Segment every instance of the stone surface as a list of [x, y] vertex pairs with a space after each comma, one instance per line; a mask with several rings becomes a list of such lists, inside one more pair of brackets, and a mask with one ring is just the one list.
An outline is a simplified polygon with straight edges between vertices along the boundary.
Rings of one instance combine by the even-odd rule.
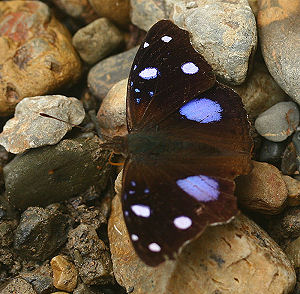
[[60, 246], [64, 244], [67, 239], [67, 234], [70, 229], [71, 223], [71, 219], [66, 215], [61, 213], [56, 206], [50, 206], [45, 209], [38, 207], [31, 207], [24, 211], [21, 216], [20, 222], [14, 233], [14, 248], [20, 256], [34, 260], [43, 261], [56, 251]]
[[288, 190], [279, 170], [275, 167], [267, 163], [252, 161], [253, 165], [253, 168], [250, 174], [246, 176], [241, 176], [236, 179], [237, 186], [235, 194], [237, 195], [240, 204], [248, 209], [256, 211], [265, 214], [277, 214], [282, 211], [286, 204], [288, 194]]
[[275, 142], [279, 142], [283, 141], [295, 131], [299, 123], [299, 111], [296, 103], [289, 101], [291, 102], [280, 102], [276, 104], [267, 110], [260, 114], [257, 118], [255, 122], [255, 127], [258, 133], [262, 136], [271, 141]]
[[70, 292], [74, 290], [77, 284], [77, 277], [78, 275], [77, 270], [73, 263], [71, 262], [65, 257], [61, 255], [57, 255], [51, 259], [51, 265], [53, 272], [53, 283], [56, 289], [62, 290]]
[[286, 185], [288, 190], [288, 205], [291, 206], [296, 206], [300, 205], [300, 181], [293, 178], [292, 177], [283, 175], [282, 177], [285, 182]]
[[126, 102], [127, 86], [128, 80], [126, 79], [117, 83], [110, 89], [108, 93], [104, 99], [98, 112], [97, 116], [101, 129], [101, 133], [105, 136], [111, 137], [116, 136], [122, 136], [127, 134], [126, 113]]
[[129, 24], [130, 0], [89, 0], [89, 2], [94, 9], [100, 16], [109, 18], [111, 20], [117, 24], [125, 27]]
[[[29, 97], [24, 99], [17, 105], [14, 118], [7, 121], [0, 136], [0, 144], [4, 146], [6, 150], [12, 153], [21, 153], [30, 148], [35, 148], [47, 145], [54, 145], [60, 141], [68, 131], [72, 129], [73, 125], [79, 125], [83, 120], [85, 116], [85, 112], [81, 102], [77, 99], [72, 97], [67, 97], [60, 95], [51, 95], [47, 96], [43, 96]], [[40, 115], [40, 113], [45, 113], [53, 116], [59, 119], [69, 122], [70, 124], [51, 118], [47, 118]]]
[[200, 237], [185, 247], [176, 262], [168, 261], [154, 268], [146, 266], [135, 254], [128, 235], [121, 210], [120, 194], [114, 198], [108, 229], [115, 277], [119, 284], [125, 287], [128, 291], [134, 289], [133, 293], [142, 294], [159, 293], [163, 294], [176, 293], [203, 294], [210, 293], [233, 293], [237, 294], [252, 293], [269, 294], [290, 293], [295, 284], [295, 274], [290, 262], [275, 242], [260, 228], [253, 222], [241, 214], [235, 220], [228, 224], [208, 228]]
[[299, 268], [300, 266], [300, 237], [299, 237], [287, 245], [285, 252], [290, 260], [291, 260], [295, 268]]
[[267, 162], [274, 165], [279, 165], [283, 155], [283, 153], [286, 147], [286, 142], [273, 142], [266, 139], [263, 139], [260, 148], [259, 157], [259, 161], [266, 162]]
[[0, 74], [1, 78], [0, 85], [0, 115], [10, 115], [14, 110], [16, 104], [26, 97], [41, 95], [51, 92], [65, 85], [69, 85], [75, 83], [81, 75], [81, 67], [80, 60], [75, 51], [71, 43], [71, 38], [68, 31], [59, 23], [51, 13], [49, 8], [43, 3], [39, 1], [1, 1], [0, 6]]
[[67, 247], [74, 261], [75, 265], [78, 269], [79, 275], [83, 282], [88, 285], [101, 285], [113, 282], [113, 276], [112, 265], [108, 249], [102, 240], [98, 236], [96, 231], [93, 226], [84, 224], [82, 224], [77, 227], [69, 232], [68, 239]]
[[94, 21], [93, 22], [77, 31], [73, 37], [72, 41], [74, 46], [84, 61], [90, 64], [94, 64], [98, 61], [103, 59], [118, 49], [123, 41], [123, 36], [119, 29], [112, 24], [107, 18], [101, 18]]
[[273, 0], [258, 0], [259, 10], [257, 21], [258, 25], [261, 48], [265, 61], [271, 74], [284, 91], [299, 104], [300, 102], [300, 70], [300, 49], [299, 51], [300, 41], [299, 37], [300, 33], [300, 4], [298, 0], [283, 1]]
[[136, 47], [124, 52], [108, 58], [102, 61], [97, 64], [89, 71], [88, 78], [88, 86], [91, 91], [93, 95], [102, 100], [106, 95], [112, 86], [116, 83], [128, 77], [133, 60], [136, 54], [138, 48]]
[[68, 199], [84, 192], [92, 186], [96, 186], [99, 191], [103, 191], [106, 187], [112, 167], [106, 163], [110, 152], [99, 149], [99, 139], [95, 137], [90, 139], [81, 138], [77, 139], [66, 139], [53, 146], [48, 146], [30, 150], [24, 154], [18, 155], [8, 164], [4, 167], [4, 175], [7, 195], [11, 204], [17, 208], [24, 209], [30, 206], [43, 206]]
[[299, 237], [300, 235], [300, 208], [298, 207], [290, 207], [284, 211], [283, 217], [281, 222], [281, 226], [283, 231], [286, 238], [294, 239]]
[[277, 103], [284, 101], [288, 98], [286, 94], [277, 84], [269, 73], [265, 65], [261, 62], [254, 62], [253, 70], [247, 78], [245, 82], [239, 86], [231, 86], [241, 97], [246, 110], [250, 118], [255, 118], [261, 113]]
[[0, 286], [0, 294], [37, 294], [36, 290], [35, 292], [34, 290], [30, 284], [23, 279], [19, 277], [9, 280], [7, 284], [4, 284]]

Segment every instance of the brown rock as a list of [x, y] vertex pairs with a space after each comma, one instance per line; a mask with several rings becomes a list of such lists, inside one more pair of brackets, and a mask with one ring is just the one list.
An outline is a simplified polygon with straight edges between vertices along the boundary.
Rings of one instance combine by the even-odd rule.
[[251, 173], [246, 176], [241, 176], [237, 178], [236, 183], [237, 183], [236, 192], [240, 204], [248, 209], [260, 212], [264, 214], [277, 214], [282, 211], [286, 204], [288, 193], [286, 185], [278, 169], [272, 165], [267, 163], [252, 161], [253, 167]]
[[72, 41], [74, 46], [77, 50], [83, 60], [88, 63], [92, 64], [106, 57], [117, 49], [121, 44], [123, 40], [122, 34], [117, 27], [114, 26], [107, 18], [101, 18], [94, 21], [93, 22], [77, 31], [73, 37]]
[[80, 61], [71, 43], [71, 39], [67, 30], [51, 15], [50, 10], [44, 3], [37, 1], [5, 1], [0, 3], [0, 102], [0, 115], [8, 115], [12, 113], [16, 104], [25, 97], [42, 95], [48, 92], [53, 91], [65, 85], [69, 85], [75, 82], [79, 77], [81, 73], [81, 66]]
[[126, 102], [127, 84], [128, 80], [124, 79], [113, 86], [108, 93], [104, 99], [98, 112], [97, 116], [101, 129], [101, 133], [105, 136], [111, 137], [116, 136], [122, 136], [127, 134], [126, 115]]
[[126, 27], [129, 23], [130, 1], [128, 0], [89, 0], [89, 2], [94, 9], [99, 15], [99, 16], [106, 17], [111, 20], [117, 24], [121, 25]]
[[262, 52], [266, 63], [271, 74], [275, 80], [285, 92], [299, 104], [300, 100], [300, 70], [299, 72], [300, 64], [299, 36], [300, 34], [300, 4], [299, 0], [282, 1], [274, 0], [259, 0], [258, 3], [259, 7], [259, 11], [257, 20], [259, 31], [260, 40]]
[[63, 256], [62, 255], [58, 255], [58, 256], [53, 257], [50, 263], [53, 271], [53, 283], [54, 285], [57, 289], [66, 291], [70, 292], [74, 290], [77, 284], [77, 276], [78, 274], [75, 266]]
[[37, 294], [29, 283], [27, 283], [24, 279], [17, 277], [5, 284], [2, 284], [0, 287], [0, 293], [3, 294]]
[[296, 206], [300, 205], [300, 181], [297, 180], [289, 176], [283, 175], [282, 177], [285, 182], [286, 185], [288, 190], [288, 205], [291, 206]]
[[202, 236], [186, 246], [176, 261], [168, 261], [154, 268], [146, 266], [136, 255], [129, 239], [121, 210], [120, 194], [113, 199], [112, 212], [108, 229], [115, 277], [119, 284], [123, 286], [128, 290], [134, 288], [134, 293], [141, 294], [165, 294], [173, 293], [188, 294], [225, 293], [233, 293], [237, 294], [254, 293], [266, 294], [289, 293], [295, 285], [295, 273], [289, 261], [275, 242], [260, 228], [253, 222], [243, 215], [239, 215], [236, 219], [229, 224], [216, 226], [208, 228]]

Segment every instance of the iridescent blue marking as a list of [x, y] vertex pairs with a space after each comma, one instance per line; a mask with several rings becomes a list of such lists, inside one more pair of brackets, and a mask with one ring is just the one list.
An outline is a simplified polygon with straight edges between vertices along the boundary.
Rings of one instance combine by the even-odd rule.
[[135, 64], [133, 69], [134, 71], [137, 67], [137, 64], [136, 66]]
[[155, 94], [154, 93], [153, 91], [150, 91], [149, 94], [151, 97]]
[[135, 192], [134, 190], [129, 190], [129, 194], [131, 195], [136, 193]]
[[212, 100], [205, 98], [197, 98], [190, 101], [181, 107], [179, 111], [181, 115], [185, 116], [187, 119], [195, 121], [201, 123], [209, 123], [219, 121], [221, 120], [222, 116], [221, 114], [223, 110], [221, 106], [216, 102]]
[[147, 187], [144, 191], [145, 194], [148, 194], [150, 191]]
[[147, 80], [156, 78], [158, 76], [159, 72], [157, 68], [151, 67], [147, 67], [149, 68], [146, 68], [139, 73], [139, 76], [142, 78]]
[[124, 211], [125, 216], [128, 216], [129, 214], [129, 212], [128, 211]]
[[135, 181], [131, 181], [131, 184], [134, 188], [136, 186], [136, 182]]
[[131, 80], [130, 85], [133, 86], [133, 82]]
[[199, 201], [204, 202], [214, 201], [217, 200], [220, 194], [219, 187], [219, 183], [214, 179], [210, 177], [202, 175], [197, 175], [199, 176], [191, 176], [184, 179], [180, 179], [176, 181], [177, 184], [181, 189], [194, 198]]
[[139, 104], [141, 100], [141, 98], [137, 98], [135, 99], [137, 104]]
[[135, 88], [135, 92], [138, 93], [141, 91], [137, 88]]
[[124, 200], [127, 200], [127, 193], [124, 193], [124, 197], [123, 195]]

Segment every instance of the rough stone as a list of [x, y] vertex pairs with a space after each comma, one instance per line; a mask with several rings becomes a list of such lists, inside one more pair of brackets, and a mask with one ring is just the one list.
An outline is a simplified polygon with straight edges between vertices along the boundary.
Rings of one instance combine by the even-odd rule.
[[105, 136], [111, 137], [116, 136], [122, 136], [127, 134], [126, 113], [126, 102], [127, 86], [128, 80], [126, 79], [117, 83], [110, 89], [108, 93], [104, 99], [98, 112], [97, 116], [101, 130], [101, 134]]
[[280, 102], [276, 104], [267, 110], [260, 114], [257, 118], [255, 122], [255, 127], [258, 133], [262, 136], [271, 141], [275, 142], [279, 142], [283, 141], [295, 131], [299, 123], [299, 111], [296, 104], [291, 101], [289, 102]]
[[31, 207], [24, 211], [21, 216], [20, 222], [14, 233], [14, 248], [18, 253], [21, 256], [28, 259], [42, 261], [47, 258], [57, 250], [60, 246], [64, 244], [67, 239], [67, 234], [71, 226], [71, 220], [68, 216], [63, 214], [54, 206], [50, 206], [45, 209], [38, 207]]
[[115, 277], [118, 283], [126, 288], [128, 292], [133, 289], [136, 294], [167, 293], [203, 293], [233, 293], [237, 294], [252, 293], [270, 294], [289, 293], [294, 287], [296, 280], [294, 270], [286, 256], [272, 239], [260, 228], [253, 222], [241, 214], [234, 219], [231, 223], [208, 228], [200, 237], [185, 247], [176, 262], [168, 261], [154, 268], [146, 266], [136, 255], [131, 244], [125, 225], [121, 208], [120, 194], [113, 199], [112, 211], [108, 229]]
[[42, 95], [53, 91], [64, 86], [73, 84], [77, 81], [81, 74], [81, 65], [80, 60], [72, 46], [70, 34], [55, 18], [51, 13], [50, 9], [43, 3], [39, 1], [2, 1], [0, 4], [0, 61], [1, 59], [0, 74], [1, 78], [0, 85], [0, 115], [10, 115], [14, 110], [16, 104], [26, 97]]
[[96, 137], [89, 139], [82, 138], [76, 139], [66, 139], [53, 146], [48, 146], [30, 150], [24, 154], [18, 155], [4, 167], [4, 175], [7, 195], [11, 204], [17, 208], [21, 209], [25, 209], [30, 206], [43, 206], [68, 199], [84, 192], [92, 186], [96, 186], [99, 192], [103, 191], [106, 187], [112, 168], [110, 165], [106, 164], [110, 152], [101, 150], [99, 143], [99, 139]]
[[70, 292], [74, 290], [77, 284], [77, 277], [78, 275], [77, 270], [73, 263], [68, 260], [63, 256], [59, 255], [52, 258], [50, 263], [53, 271], [53, 283], [54, 285], [57, 289], [66, 291]]
[[300, 181], [297, 180], [289, 176], [283, 175], [282, 177], [285, 182], [286, 185], [288, 190], [288, 205], [291, 206], [296, 206], [300, 205]]
[[124, 52], [108, 58], [102, 61], [97, 64], [89, 71], [88, 78], [88, 86], [94, 96], [101, 100], [105, 97], [111, 87], [116, 83], [124, 79], [128, 78], [131, 66], [135, 56], [138, 48], [136, 47]]
[[240, 204], [248, 209], [256, 211], [265, 214], [278, 214], [283, 210], [287, 202], [288, 190], [279, 170], [275, 167], [267, 163], [252, 161], [253, 167], [251, 173], [245, 176], [241, 176], [236, 179], [237, 186], [236, 189], [236, 194]]
[[0, 294], [37, 294], [36, 290], [35, 292], [34, 290], [30, 284], [23, 279], [19, 277], [18, 277], [11, 280], [7, 283], [0, 286]]
[[290, 260], [291, 260], [295, 268], [299, 268], [300, 266], [300, 237], [299, 237], [287, 245], [285, 252]]
[[[72, 129], [73, 125], [79, 125], [83, 120], [85, 116], [85, 112], [81, 102], [77, 99], [72, 97], [67, 97], [60, 95], [54, 95], [50, 96], [45, 96], [29, 97], [24, 99], [17, 105], [14, 118], [7, 121], [0, 136], [0, 144], [4, 146], [6, 150], [12, 153], [21, 153], [30, 148], [35, 148], [47, 145], [54, 145], [60, 141], [68, 131]], [[52, 118], [47, 118], [40, 115], [40, 113], [43, 113], [51, 115], [56, 118], [66, 121], [70, 123], [62, 122]]]
[[90, 64], [94, 64], [98, 61], [103, 59], [119, 48], [123, 41], [123, 36], [119, 29], [112, 24], [107, 18], [101, 18], [94, 21], [93, 22], [77, 31], [73, 37], [72, 41], [74, 46], [77, 50], [81, 57], [84, 61]]
[[260, 148], [259, 157], [259, 161], [266, 162], [275, 165], [275, 166], [280, 164], [282, 157], [286, 147], [286, 142], [273, 142], [266, 139], [263, 139]]
[[265, 61], [270, 72], [274, 79], [287, 94], [299, 104], [300, 104], [300, 70], [300, 52], [299, 48], [300, 44], [299, 38], [300, 32], [300, 6], [298, 0], [283, 1], [273, 0], [268, 1], [264, 0], [258, 0], [259, 10], [257, 21], [258, 25], [261, 48]]

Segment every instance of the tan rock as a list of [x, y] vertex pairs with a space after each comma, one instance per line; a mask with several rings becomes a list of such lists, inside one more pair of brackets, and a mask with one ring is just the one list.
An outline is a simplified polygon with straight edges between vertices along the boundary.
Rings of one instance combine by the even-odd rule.
[[270, 164], [261, 162], [252, 161], [253, 167], [251, 173], [245, 176], [241, 176], [236, 179], [237, 186], [236, 189], [236, 195], [238, 196], [238, 200], [240, 204], [248, 209], [260, 212], [264, 214], [277, 214], [282, 211], [286, 204], [288, 194], [288, 190], [279, 170], [274, 166]]
[[[253, 293], [268, 294], [289, 293], [295, 285], [295, 273], [288, 259], [274, 241], [260, 228], [252, 221], [240, 214], [235, 220], [228, 224], [208, 228], [201, 237], [186, 246], [176, 261], [168, 261], [154, 268], [146, 266], [135, 254], [128, 235], [121, 210], [120, 194], [113, 199], [112, 211], [108, 229], [115, 277], [118, 282], [128, 290], [134, 288], [134, 293], [139, 294], [174, 294], [178, 293], [182, 294], [231, 293], [238, 294]], [[116, 185], [120, 186], [120, 182]]]
[[285, 182], [286, 185], [288, 190], [288, 205], [291, 206], [296, 206], [300, 205], [300, 181], [297, 180], [289, 176], [283, 175], [282, 177]]
[[50, 263], [53, 271], [53, 283], [54, 285], [57, 289], [66, 291], [70, 292], [74, 290], [77, 284], [77, 276], [78, 274], [75, 266], [63, 256], [62, 255], [58, 255], [58, 256], [53, 257]]
[[65, 85], [69, 85], [75, 82], [81, 76], [81, 63], [72, 45], [70, 35], [63, 25], [58, 22], [51, 14], [50, 10], [44, 3], [37, 1], [5, 1], [0, 3], [0, 58], [1, 62], [0, 71], [0, 115], [8, 115], [12, 113], [16, 104], [25, 97], [42, 95], [55, 90]]
[[30, 283], [26, 282], [23, 278], [18, 277], [13, 279], [6, 284], [2, 284], [2, 286], [0, 286], [0, 293], [3, 294], [37, 294], [36, 290], [35, 292], [34, 290]]

